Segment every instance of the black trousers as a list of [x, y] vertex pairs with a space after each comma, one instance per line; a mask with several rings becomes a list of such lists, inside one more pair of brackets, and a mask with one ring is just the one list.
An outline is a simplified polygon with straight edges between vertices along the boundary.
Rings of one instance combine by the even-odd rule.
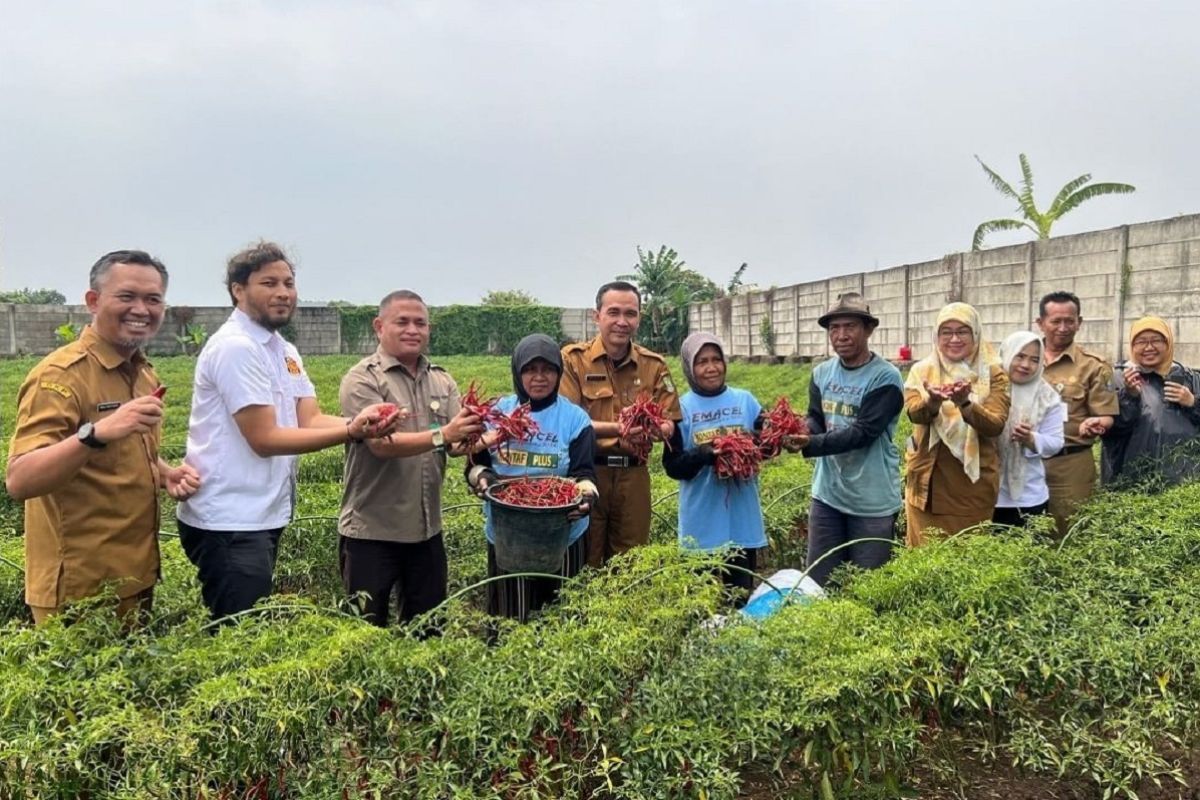
[[[514, 577], [507, 580], [495, 581], [487, 585], [487, 612], [494, 616], [527, 621], [532, 613], [557, 600], [563, 581], [549, 578]], [[590, 533], [586, 533], [567, 548], [559, 574], [566, 578], [576, 577], [587, 562]], [[497, 565], [494, 544], [488, 543], [487, 548], [487, 577], [492, 578], [507, 575]]]
[[1030, 517], [1046, 514], [1048, 503], [1043, 503], [1036, 506], [1023, 508], [1013, 507], [998, 507], [994, 510], [992, 521], [996, 523], [1018, 527], [1025, 526]]
[[389, 605], [394, 590], [399, 596], [399, 620], [406, 622], [436, 607], [447, 598], [448, 567], [443, 537], [440, 533], [422, 542], [410, 543], [365, 539], [341, 536], [339, 546], [340, 572], [347, 592], [352, 595], [364, 594], [360, 601], [364, 619], [380, 627], [388, 625]]
[[739, 590], [733, 601], [733, 605], [738, 608], [744, 606], [754, 588], [754, 577], [741, 570], [757, 571], [759, 564], [759, 558], [762, 547], [751, 549], [734, 549], [726, 559], [726, 564], [742, 568], [739, 570], [719, 569], [721, 579], [726, 587], [731, 590]]
[[253, 531], [212, 531], [196, 528], [178, 519], [178, 529], [183, 550], [191, 562], [197, 567], [203, 600], [213, 619], [219, 619], [252, 608], [255, 603], [271, 594], [274, 570], [282, 528]]

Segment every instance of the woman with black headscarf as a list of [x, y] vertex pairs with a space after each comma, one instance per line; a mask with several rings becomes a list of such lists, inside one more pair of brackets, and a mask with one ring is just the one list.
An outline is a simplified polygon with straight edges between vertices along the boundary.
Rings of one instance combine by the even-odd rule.
[[[511, 441], [476, 454], [467, 470], [467, 482], [479, 494], [497, 479], [527, 476], [553, 475], [575, 479], [584, 495], [596, 496], [597, 490], [594, 483], [595, 437], [588, 413], [557, 394], [563, 368], [559, 347], [550, 336], [533, 334], [522, 339], [514, 350], [511, 362], [514, 393], [498, 401], [498, 410], [508, 413], [521, 404], [528, 403], [539, 432], [529, 441]], [[556, 599], [562, 582], [555, 579], [516, 577], [488, 584], [488, 610], [491, 614], [525, 621], [530, 614]], [[575, 577], [587, 560], [587, 503], [573, 521], [560, 575], [566, 578]], [[488, 543], [488, 578], [503, 575], [496, 562], [490, 507], [485, 506], [486, 532]]]

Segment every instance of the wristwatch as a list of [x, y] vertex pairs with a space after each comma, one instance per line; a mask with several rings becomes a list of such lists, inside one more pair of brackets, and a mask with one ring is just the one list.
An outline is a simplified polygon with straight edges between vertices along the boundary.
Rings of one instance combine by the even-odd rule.
[[95, 437], [95, 425], [91, 422], [85, 422], [78, 430], [76, 435], [80, 442], [90, 448], [97, 449], [102, 449], [106, 447], [106, 443], [102, 442]]
[[432, 440], [435, 450], [440, 450], [444, 448], [445, 444], [444, 435], [440, 428], [441, 427], [433, 427], [431, 431], [432, 435]]

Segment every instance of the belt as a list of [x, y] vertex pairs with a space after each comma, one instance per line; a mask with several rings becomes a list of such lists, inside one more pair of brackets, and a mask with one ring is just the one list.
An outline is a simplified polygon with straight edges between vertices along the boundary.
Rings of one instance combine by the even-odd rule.
[[1051, 459], [1076, 454], [1082, 452], [1092, 450], [1092, 445], [1071, 445], [1065, 447], [1060, 451], [1054, 455], [1049, 457]]
[[621, 455], [602, 455], [597, 457], [595, 462], [597, 466], [602, 466], [612, 468], [625, 468], [642, 466], [637, 459], [631, 456]]

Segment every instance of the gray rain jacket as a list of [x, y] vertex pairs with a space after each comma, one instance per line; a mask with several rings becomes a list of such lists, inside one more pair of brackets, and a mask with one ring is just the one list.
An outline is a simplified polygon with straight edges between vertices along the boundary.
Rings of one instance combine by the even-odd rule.
[[1120, 409], [1112, 428], [1103, 438], [1102, 453], [1102, 480], [1107, 485], [1118, 479], [1135, 481], [1157, 477], [1172, 485], [1200, 476], [1200, 374], [1174, 361], [1166, 379], [1187, 386], [1197, 398], [1197, 403], [1190, 409], [1164, 399], [1164, 378], [1155, 372], [1143, 373], [1144, 384], [1139, 396], [1126, 390], [1123, 378], [1124, 363], [1117, 365], [1114, 374]]

